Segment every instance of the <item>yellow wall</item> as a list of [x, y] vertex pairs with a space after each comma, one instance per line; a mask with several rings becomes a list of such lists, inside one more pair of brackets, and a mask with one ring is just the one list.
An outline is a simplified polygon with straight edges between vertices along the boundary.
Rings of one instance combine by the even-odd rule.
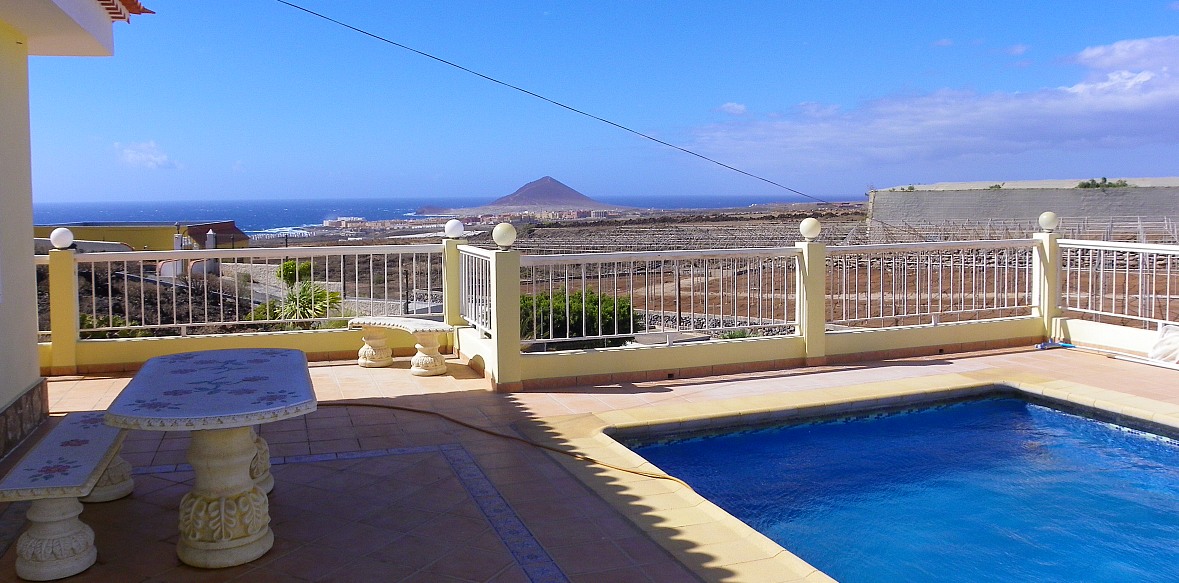
[[1158, 339], [1158, 329], [1145, 329], [1066, 318], [1058, 318], [1054, 323], [1053, 336], [1062, 341], [1082, 346], [1094, 347], [1141, 355], [1148, 354]]
[[[191, 351], [237, 348], [282, 348], [303, 350], [312, 360], [353, 358], [363, 343], [361, 330], [338, 329], [327, 330], [234, 334], [178, 337], [158, 337], [96, 340], [79, 340], [74, 347], [76, 361], [70, 370], [55, 371], [52, 344], [41, 342], [37, 356], [42, 369], [48, 374], [72, 374], [77, 371], [90, 372], [133, 370], [152, 357]], [[410, 333], [390, 329], [388, 336], [388, 346], [393, 349], [396, 356], [411, 356], [416, 353], [414, 338]], [[444, 343], [441, 348], [444, 353], [449, 349]]]
[[35, 273], [31, 249], [32, 233], [32, 197], [29, 110], [28, 99], [27, 38], [4, 22], [0, 22], [0, 339], [0, 410], [4, 409], [23, 393], [40, 381], [36, 351], [37, 313], [31, 307], [36, 306]]
[[[121, 242], [127, 244], [137, 251], [145, 250], [160, 251], [173, 249], [173, 237], [176, 231], [175, 226], [163, 225], [156, 226], [68, 226], [76, 240]], [[47, 238], [56, 225], [34, 227], [34, 237]]]
[[482, 337], [481, 333], [473, 328], [466, 327], [457, 329], [455, 336], [456, 348], [462, 356], [470, 359], [471, 366], [488, 378], [496, 382], [503, 378], [500, 369], [500, 365], [497, 358], [496, 345], [491, 339]]
[[801, 337], [785, 337], [750, 339], [718, 340], [669, 346], [647, 346], [623, 347], [550, 353], [527, 353], [522, 355], [521, 369], [525, 380], [553, 378], [588, 377], [649, 371], [657, 372], [686, 370], [731, 365], [799, 360], [805, 356], [805, 346]]
[[826, 356], [833, 356], [868, 353], [876, 354], [922, 347], [944, 347], [947, 352], [953, 352], [957, 346], [970, 346], [972, 350], [980, 343], [995, 342], [1012, 339], [1029, 339], [1029, 345], [1042, 340], [1045, 336], [1041, 320], [1034, 316], [990, 320], [875, 329], [841, 330], [826, 333]]

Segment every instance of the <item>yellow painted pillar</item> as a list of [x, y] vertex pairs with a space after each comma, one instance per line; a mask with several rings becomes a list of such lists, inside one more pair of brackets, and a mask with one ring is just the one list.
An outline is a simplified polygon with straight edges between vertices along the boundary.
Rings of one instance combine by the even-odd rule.
[[1032, 292], [1033, 312], [1042, 320], [1045, 338], [1051, 338], [1054, 334], [1054, 323], [1061, 313], [1060, 305], [1062, 301], [1060, 283], [1061, 266], [1059, 244], [1059, 234], [1051, 232], [1039, 232], [1032, 235], [1037, 244], [1033, 254]]
[[820, 243], [810, 242], [798, 242], [794, 245], [802, 252], [798, 259], [796, 317], [798, 329], [805, 342], [805, 357], [807, 365], [824, 364], [826, 357], [825, 328], [826, 306], [826, 246]]
[[78, 272], [75, 251], [71, 249], [53, 249], [49, 254], [50, 321], [51, 339], [51, 375], [77, 374], [77, 346], [79, 338]]
[[493, 253], [490, 269], [491, 283], [491, 328], [492, 340], [495, 346], [495, 367], [493, 379], [498, 393], [522, 389], [520, 338], [520, 253], [512, 250], [501, 250]]
[[443, 239], [443, 256], [442, 260], [443, 280], [443, 322], [452, 326], [464, 326], [468, 323], [461, 317], [461, 257], [458, 247], [468, 243], [463, 239]]

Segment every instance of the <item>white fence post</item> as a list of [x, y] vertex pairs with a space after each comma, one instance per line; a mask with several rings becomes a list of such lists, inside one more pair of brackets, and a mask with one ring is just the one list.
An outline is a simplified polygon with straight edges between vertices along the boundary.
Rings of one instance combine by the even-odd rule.
[[494, 380], [497, 392], [510, 392], [521, 388], [522, 381], [521, 368], [520, 299], [520, 252], [512, 250], [503, 250], [492, 253], [490, 268], [491, 284], [491, 333], [496, 353], [496, 368]]
[[1059, 241], [1059, 234], [1052, 232], [1033, 233], [1033, 239], [1037, 241], [1037, 247], [1033, 257], [1032, 299], [1034, 313], [1040, 317], [1043, 325], [1045, 339], [1054, 336], [1054, 323], [1061, 313], [1061, 296], [1060, 279], [1061, 269]]
[[796, 317], [798, 329], [805, 341], [805, 357], [807, 365], [815, 365], [824, 364], [826, 357], [825, 327], [826, 309], [826, 248], [824, 244], [807, 241], [794, 244], [802, 252], [798, 259]]

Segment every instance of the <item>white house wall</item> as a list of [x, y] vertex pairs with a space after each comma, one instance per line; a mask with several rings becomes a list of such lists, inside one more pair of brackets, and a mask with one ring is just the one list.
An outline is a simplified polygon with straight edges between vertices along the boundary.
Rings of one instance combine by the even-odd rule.
[[32, 261], [32, 214], [29, 103], [26, 37], [5, 22], [0, 22], [0, 108], [0, 337], [2, 341], [0, 352], [0, 409], [5, 408], [40, 380], [36, 344], [37, 327], [35, 273]]

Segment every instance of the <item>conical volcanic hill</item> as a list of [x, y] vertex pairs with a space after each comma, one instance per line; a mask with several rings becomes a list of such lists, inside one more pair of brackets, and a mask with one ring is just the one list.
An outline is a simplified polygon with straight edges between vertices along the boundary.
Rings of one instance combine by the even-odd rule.
[[456, 209], [423, 208], [418, 210], [418, 214], [472, 214], [495, 213], [515, 213], [549, 211], [610, 209], [624, 209], [625, 207], [598, 202], [549, 176], [527, 183], [511, 194], [502, 197], [480, 207]]
[[507, 207], [550, 210], [555, 209], [584, 209], [617, 208], [612, 206], [596, 201], [553, 178], [548, 176], [539, 179], [526, 184], [511, 194], [500, 198], [486, 205], [492, 207]]

